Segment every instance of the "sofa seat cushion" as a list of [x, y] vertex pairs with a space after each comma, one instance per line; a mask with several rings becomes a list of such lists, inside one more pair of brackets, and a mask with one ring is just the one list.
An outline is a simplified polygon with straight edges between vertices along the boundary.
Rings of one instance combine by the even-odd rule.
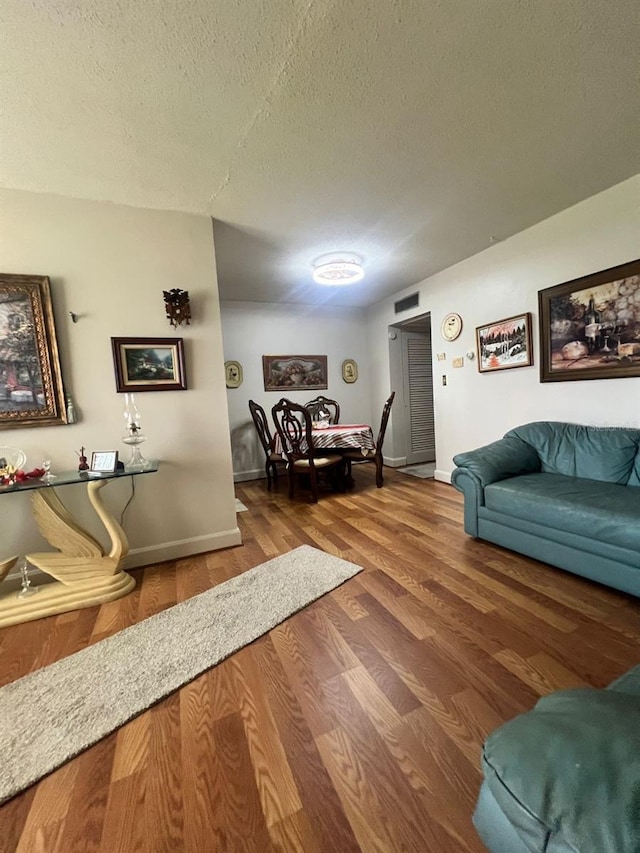
[[501, 809], [528, 849], [533, 851], [568, 850], [584, 853], [636, 853], [640, 848], [640, 696], [629, 693], [621, 683], [610, 690], [582, 689], [559, 691], [539, 700], [535, 709], [508, 722], [489, 735], [484, 745], [483, 766], [486, 782]]
[[616, 484], [584, 479], [557, 474], [534, 473], [499, 481], [485, 487], [484, 494], [486, 508], [512, 517], [530, 520], [542, 525], [640, 552], [640, 490]]

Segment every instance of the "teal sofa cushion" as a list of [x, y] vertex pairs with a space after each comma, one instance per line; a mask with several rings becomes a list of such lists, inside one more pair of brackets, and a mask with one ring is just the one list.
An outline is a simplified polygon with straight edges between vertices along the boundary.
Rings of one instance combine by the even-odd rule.
[[639, 451], [627, 485], [632, 486], [640, 487], [640, 449]]
[[502, 439], [472, 451], [456, 455], [453, 460], [456, 465], [472, 473], [479, 481], [482, 486], [506, 478], [540, 470], [540, 461], [536, 450], [526, 442], [515, 437]]
[[639, 473], [635, 470], [640, 450], [640, 430], [602, 427], [598, 428], [574, 424], [554, 422], [535, 422], [518, 427], [508, 432], [505, 437], [520, 439], [533, 447], [538, 454], [543, 472], [627, 485], [640, 485]]
[[638, 853], [640, 849], [640, 696], [620, 692], [622, 685], [615, 690], [578, 689], [557, 692], [540, 699], [534, 710], [506, 723], [490, 735], [484, 744], [483, 763], [486, 781], [500, 807], [529, 850], [544, 851], [551, 840], [579, 853]]
[[541, 525], [640, 552], [640, 490], [617, 484], [549, 473], [534, 473], [510, 478], [489, 484], [484, 491], [484, 501], [487, 508], [511, 517], [526, 519]]

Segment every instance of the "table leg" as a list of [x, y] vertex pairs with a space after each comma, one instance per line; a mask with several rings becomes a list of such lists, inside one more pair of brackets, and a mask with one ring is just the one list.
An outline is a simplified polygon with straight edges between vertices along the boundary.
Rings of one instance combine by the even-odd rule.
[[37, 595], [21, 599], [13, 592], [0, 596], [0, 626], [15, 624], [54, 614], [87, 607], [124, 596], [135, 587], [135, 579], [120, 569], [128, 550], [127, 538], [121, 527], [105, 507], [99, 492], [109, 481], [93, 480], [87, 482], [88, 498], [108, 533], [111, 547], [106, 556], [100, 543], [77, 523], [65, 507], [52, 487], [33, 492], [32, 503], [35, 520], [43, 536], [58, 551], [27, 554], [27, 560], [34, 566], [54, 578], [54, 582], [41, 584]]

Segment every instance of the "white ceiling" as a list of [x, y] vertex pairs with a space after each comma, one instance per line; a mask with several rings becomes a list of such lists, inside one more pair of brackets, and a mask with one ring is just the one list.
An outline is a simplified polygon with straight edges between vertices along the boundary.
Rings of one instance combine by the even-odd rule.
[[[207, 213], [216, 219], [216, 249], [221, 296], [225, 299], [365, 305], [412, 284], [640, 171], [640, 85], [639, 81], [640, 3], [634, 0], [220, 0], [3, 0], [1, 48], [3, 118], [0, 127], [1, 182], [9, 187], [158, 208]], [[311, 281], [312, 260], [323, 253], [348, 249], [363, 256], [368, 275], [352, 288], [320, 288]]]

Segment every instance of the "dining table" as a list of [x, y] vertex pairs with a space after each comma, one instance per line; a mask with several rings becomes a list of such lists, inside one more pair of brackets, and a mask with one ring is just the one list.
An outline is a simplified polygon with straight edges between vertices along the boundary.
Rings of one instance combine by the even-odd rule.
[[[352, 449], [360, 450], [364, 457], [375, 454], [375, 442], [372, 427], [367, 424], [332, 424], [323, 426], [316, 425], [312, 426], [311, 439], [315, 450], [339, 450]], [[276, 434], [274, 442], [274, 452], [283, 454], [282, 442], [279, 434]]]

